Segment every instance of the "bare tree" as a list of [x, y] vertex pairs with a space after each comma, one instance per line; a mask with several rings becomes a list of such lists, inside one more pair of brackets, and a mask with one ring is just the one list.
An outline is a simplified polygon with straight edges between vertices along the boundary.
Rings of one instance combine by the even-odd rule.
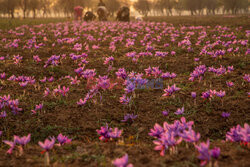
[[118, 9], [119, 9], [121, 5], [119, 1], [117, 0], [107, 0], [106, 2], [106, 6], [111, 15], [113, 16], [116, 11], [118, 11]]
[[7, 13], [10, 17], [11, 15], [11, 18], [14, 18], [14, 13], [17, 8], [18, 8], [19, 4], [19, 0], [2, 0], [1, 3], [1, 8], [3, 11], [3, 13]]
[[178, 14], [180, 17], [182, 13], [182, 12], [185, 8], [184, 4], [184, 0], [177, 0], [179, 1], [175, 1], [174, 8]]
[[205, 0], [194, 0], [196, 3], [196, 8], [198, 11], [200, 16], [201, 15], [203, 14], [203, 11], [205, 7]]
[[184, 5], [186, 10], [189, 10], [191, 15], [197, 14], [196, 13], [197, 8], [196, 5], [196, 1], [194, 0], [184, 0]]
[[33, 15], [33, 18], [36, 18], [37, 10], [39, 10], [41, 8], [41, 4], [39, 0], [30, 0], [29, 4], [28, 7], [29, 5], [29, 10], [32, 11]]
[[24, 20], [26, 18], [26, 14], [28, 10], [29, 6], [30, 0], [20, 0], [19, 3], [19, 7], [21, 8], [23, 15]]
[[207, 10], [207, 14], [211, 14], [215, 15], [215, 12], [218, 7], [219, 9], [219, 1], [217, 0], [205, 0], [205, 6]]
[[50, 0], [40, 0], [41, 2], [41, 9], [43, 14], [42, 14], [44, 18], [48, 13], [50, 13], [52, 1]]
[[165, 10], [167, 15], [172, 15], [172, 9], [173, 9], [176, 2], [175, 0], [157, 0], [157, 5], [159, 10], [160, 9], [163, 14]]
[[237, 12], [241, 9], [245, 9], [249, 7], [249, 3], [248, 0], [222, 0], [222, 1], [224, 8], [225, 11], [231, 11], [232, 14], [237, 14]]
[[138, 0], [135, 4], [134, 2], [134, 6], [137, 11], [141, 14], [145, 16], [147, 16], [150, 11], [150, 4], [148, 0]]

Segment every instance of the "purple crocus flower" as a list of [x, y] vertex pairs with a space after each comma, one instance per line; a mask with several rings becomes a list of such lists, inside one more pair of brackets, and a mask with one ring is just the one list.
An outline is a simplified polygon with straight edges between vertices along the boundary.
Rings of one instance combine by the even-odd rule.
[[165, 155], [165, 150], [168, 149], [168, 143], [167, 145], [166, 140], [162, 140], [160, 137], [159, 140], [156, 140], [152, 142], [156, 145], [154, 148], [154, 150], [159, 151], [160, 151], [160, 155], [163, 156]]
[[121, 97], [120, 98], [120, 103], [125, 104], [125, 105], [129, 104], [129, 103], [131, 99], [131, 97], [126, 97], [126, 94], [125, 94]]
[[124, 89], [126, 93], [130, 93], [134, 91], [135, 89], [135, 85], [131, 82], [129, 82], [125, 89]]
[[163, 133], [159, 139], [155, 141], [152, 142], [157, 145], [155, 147], [154, 149], [160, 151], [161, 151], [160, 154], [162, 156], [166, 155], [165, 154], [165, 150], [169, 148], [167, 147], [174, 147], [178, 144], [181, 143], [182, 139], [183, 138], [176, 138], [176, 135], [174, 131], [170, 131], [166, 133]]
[[115, 160], [111, 163], [117, 167], [133, 167], [133, 165], [132, 164], [128, 164], [128, 156], [126, 153], [123, 157], [115, 159]]
[[124, 116], [124, 120], [120, 120], [123, 122], [133, 122], [134, 120], [135, 119], [139, 116], [135, 115], [132, 113], [133, 114], [128, 114]]
[[245, 74], [243, 78], [245, 81], [250, 82], [250, 74]]
[[204, 99], [210, 98], [211, 96], [209, 91], [205, 91], [207, 92], [202, 92], [202, 96], [200, 96]]
[[47, 139], [44, 141], [44, 143], [40, 141], [39, 141], [38, 145], [39, 143], [40, 146], [41, 147], [46, 151], [48, 151], [52, 149], [55, 143], [55, 138], [51, 138], [51, 140]]
[[39, 56], [38, 55], [34, 55], [33, 58], [34, 61], [38, 63], [42, 61], [41, 60]]
[[23, 146], [30, 142], [30, 140], [31, 134], [27, 134], [29, 135], [21, 137], [18, 136], [14, 136], [15, 140], [15, 142]]
[[40, 80], [40, 82], [45, 83], [47, 79], [45, 76], [44, 78]]
[[5, 140], [3, 142], [8, 145], [10, 146], [9, 151], [8, 149], [7, 154], [12, 154], [12, 152], [16, 144], [15, 140], [14, 138], [14, 142]]
[[81, 106], [85, 105], [87, 101], [85, 100], [80, 99], [77, 103], [77, 105]]
[[191, 94], [192, 98], [196, 98], [196, 92], [191, 92]]
[[71, 77], [70, 80], [71, 78], [71, 85], [79, 85], [80, 81], [80, 79], [79, 81], [76, 75], [75, 78]]
[[228, 68], [228, 72], [231, 72], [235, 69], [233, 68], [235, 67], [231, 66], [226, 67]]
[[169, 115], [169, 111], [164, 110], [163, 112], [162, 110], [162, 114], [165, 116], [168, 116]]
[[66, 136], [65, 136], [60, 133], [57, 138], [57, 139], [61, 146], [62, 145], [72, 142], [71, 141], [73, 140], [71, 139], [70, 139]]
[[52, 76], [46, 80], [50, 81], [48, 82], [53, 82], [54, 81], [54, 77]]
[[221, 98], [225, 96], [226, 92], [221, 90], [218, 92], [216, 92], [216, 95]]
[[241, 133], [240, 135], [241, 130], [241, 126], [240, 125], [236, 125], [238, 126], [231, 128], [229, 132], [227, 132], [226, 136], [226, 140], [229, 141], [236, 142], [240, 142], [241, 140]]
[[46, 88], [44, 92], [44, 97], [48, 96], [50, 92], [50, 89], [48, 88]]
[[229, 81], [226, 82], [226, 83], [228, 87], [233, 87], [234, 85], [234, 83]]
[[177, 87], [176, 86], [175, 84], [170, 87], [169, 85], [168, 88], [164, 89], [165, 94], [161, 95], [164, 96], [170, 96], [175, 92], [181, 89]]
[[230, 115], [230, 113], [226, 112], [224, 112], [220, 115], [224, 118], [228, 118]]
[[155, 124], [153, 129], [150, 129], [150, 131], [149, 135], [157, 138], [160, 138], [161, 135], [164, 131], [163, 127], [162, 127], [158, 124], [157, 123]]
[[178, 110], [174, 113], [177, 115], [180, 115], [184, 113], [184, 107], [180, 108], [182, 109], [176, 109]]
[[110, 57], [106, 57], [104, 63], [104, 65], [106, 65], [110, 62], [114, 61], [114, 57], [112, 56]]
[[126, 79], [127, 77], [126, 70], [124, 68], [120, 68], [119, 68], [117, 73], [116, 71], [116, 76], [119, 78]]
[[200, 59], [198, 58], [194, 58], [194, 61], [198, 62]]
[[242, 142], [249, 143], [250, 141], [250, 126], [246, 123], [245, 122], [244, 127], [242, 127], [239, 125], [238, 125], [235, 127], [231, 128], [229, 132], [228, 131], [226, 135], [226, 139], [227, 141], [236, 142]]
[[6, 75], [6, 73], [0, 73], [0, 79], [5, 79]]
[[210, 152], [211, 156], [216, 159], [218, 159], [220, 154], [220, 148], [216, 147], [214, 147]]
[[113, 128], [115, 129], [111, 131], [113, 132], [109, 134], [110, 138], [119, 138], [121, 136], [122, 132], [122, 130], [117, 129], [119, 128]]
[[6, 111], [2, 111], [0, 114], [0, 118], [5, 118], [7, 116]]
[[113, 129], [108, 127], [108, 124], [105, 124], [107, 125], [103, 127], [102, 126], [100, 130], [96, 130], [99, 135], [100, 135], [99, 139], [103, 141], [107, 141], [113, 138], [119, 138], [121, 136], [122, 130], [118, 130], [118, 128], [115, 128], [113, 131]]
[[3, 132], [1, 130], [0, 133], [0, 138]]
[[26, 87], [28, 83], [27, 81], [25, 82], [21, 82], [18, 84], [22, 87]]
[[38, 111], [38, 110], [42, 110], [43, 106], [43, 104], [40, 104], [36, 105], [36, 106], [35, 110]]
[[210, 153], [209, 148], [210, 143], [208, 139], [206, 143], [203, 142], [199, 144], [201, 145], [195, 145], [195, 146], [199, 153], [199, 156], [198, 157], [201, 161], [200, 165], [203, 166], [205, 165], [210, 161], [211, 157]]

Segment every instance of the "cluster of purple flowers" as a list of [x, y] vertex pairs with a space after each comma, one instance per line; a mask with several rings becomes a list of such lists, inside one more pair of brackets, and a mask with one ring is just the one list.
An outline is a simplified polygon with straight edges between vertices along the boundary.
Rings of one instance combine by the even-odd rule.
[[24, 87], [28, 85], [29, 84], [31, 85], [35, 84], [36, 80], [35, 81], [34, 76], [19, 76], [17, 77], [14, 75], [11, 76], [7, 79], [10, 81], [14, 81], [18, 82], [21, 87]]
[[220, 91], [212, 90], [210, 88], [210, 90], [203, 92], [202, 91], [202, 96], [200, 96], [204, 99], [208, 99], [211, 98], [215, 95], [221, 98], [225, 96], [226, 94], [226, 92], [221, 90]]
[[249, 144], [250, 142], [250, 126], [246, 123], [245, 122], [244, 127], [242, 127], [239, 125], [238, 125], [235, 127], [231, 128], [229, 132], [228, 131], [226, 135], [226, 139], [227, 141], [236, 142], [243, 142], [245, 144]]
[[165, 79], [166, 78], [170, 78], [171, 79], [176, 78], [177, 75], [175, 73], [165, 72], [167, 73], [162, 73], [161, 76], [161, 78]]
[[169, 148], [174, 148], [179, 144], [180, 144], [182, 140], [187, 141], [185, 142], [195, 143], [199, 141], [200, 135], [200, 134], [195, 132], [192, 128], [192, 126], [194, 123], [193, 121], [187, 122], [186, 123], [186, 119], [183, 117], [182, 116], [181, 121], [177, 120], [175, 120], [173, 124], [169, 124], [166, 122], [163, 123], [163, 127], [156, 123], [153, 129], [151, 129], [149, 135], [152, 136], [158, 140], [153, 141], [156, 146], [155, 149], [156, 150], [160, 151], [160, 155], [163, 156], [165, 155], [165, 151]]
[[42, 61], [38, 55], [34, 55], [33, 58], [33, 60], [37, 63], [41, 62]]
[[60, 55], [56, 56], [58, 55], [53, 55], [49, 58], [48, 59], [45, 63], [44, 68], [46, 68], [50, 65], [54, 66], [58, 66], [60, 59], [61, 56]]
[[105, 58], [104, 65], [110, 64], [109, 63], [114, 61], [114, 57], [113, 56]]
[[219, 76], [224, 74], [228, 72], [229, 73], [233, 71], [234, 70], [233, 66], [228, 66], [227, 69], [225, 67], [221, 66], [219, 67], [221, 68], [217, 68], [217, 69], [213, 67], [209, 67], [208, 71], [211, 72], [212, 72]]
[[234, 83], [230, 81], [227, 81], [226, 84], [228, 87], [233, 87], [234, 85]]
[[203, 76], [207, 70], [206, 66], [205, 65], [201, 65], [197, 67], [196, 67], [194, 71], [190, 74], [190, 78], [189, 79], [190, 81], [194, 81], [195, 78], [199, 79], [199, 81], [202, 80]]
[[100, 135], [99, 139], [103, 141], [107, 141], [121, 137], [122, 132], [123, 131], [118, 129], [118, 128], [111, 129], [113, 128], [108, 127], [108, 124], [106, 124], [106, 126], [101, 127], [101, 129], [100, 130], [96, 130], [99, 135]]
[[155, 54], [156, 57], [165, 57], [170, 53], [166, 52], [156, 51]]
[[127, 78], [127, 74], [125, 69], [123, 68], [119, 68], [117, 72], [116, 73], [117, 78], [121, 78], [125, 80]]
[[[45, 152], [47, 152], [52, 149], [56, 141], [55, 137], [50, 137], [50, 139], [45, 139], [45, 141], [43, 142], [39, 141], [38, 143], [40, 147], [44, 149]], [[57, 137], [57, 140], [59, 144], [56, 145], [61, 146], [65, 144], [71, 143], [72, 139], [70, 139], [66, 136], [65, 136], [60, 133]]]
[[126, 86], [125, 89], [124, 88], [126, 94], [133, 92], [134, 92], [134, 90], [138, 87], [145, 85], [148, 81], [147, 79], [143, 79], [142, 76], [144, 75], [139, 73], [137, 74], [133, 72], [132, 72], [127, 76], [129, 77], [125, 80], [124, 85]]
[[[9, 94], [8, 96], [4, 95], [4, 96], [0, 96], [0, 110], [5, 110], [10, 109], [10, 110], [13, 114], [17, 114], [18, 112], [22, 111], [22, 108], [19, 108], [19, 101], [18, 99], [12, 100]], [[6, 117], [6, 112], [2, 111], [4, 112], [1, 113], [2, 117]]]
[[[87, 60], [85, 58], [89, 56], [85, 53], [83, 53], [78, 55], [76, 54], [72, 53], [68, 55], [70, 56], [70, 58], [75, 61], [79, 59], [83, 60]], [[87, 61], [86, 64], [88, 63]]]
[[159, 67], [151, 67], [153, 68], [149, 67], [146, 69], [145, 68], [146, 75], [149, 76], [154, 76], [154, 78], [160, 77], [162, 73], [162, 70], [159, 69]]
[[219, 158], [220, 154], [220, 148], [216, 147], [215, 147], [211, 150], [209, 149], [210, 145], [210, 143], [208, 139], [206, 143], [204, 142], [200, 143], [199, 145], [195, 145], [196, 148], [199, 153], [198, 157], [201, 161], [200, 165], [203, 166], [204, 166], [212, 159], [210, 158], [214, 158], [216, 160]]
[[243, 78], [245, 81], [250, 82], [250, 74], [245, 74]]
[[0, 79], [5, 79], [6, 75], [6, 73], [4, 72], [2, 73], [0, 73]]
[[93, 78], [96, 74], [95, 69], [86, 69], [86, 70], [79, 73], [77, 73], [81, 75], [80, 76], [86, 79]]
[[41, 83], [45, 83], [46, 81], [51, 82], [55, 81], [54, 80], [54, 77], [52, 75], [50, 78], [44, 77], [43, 79], [39, 80]]
[[63, 86], [62, 89], [60, 85], [57, 86], [59, 87], [53, 90], [53, 93], [56, 97], [57, 94], [61, 94], [63, 96], [67, 96], [67, 94], [69, 91], [69, 87], [67, 87]]
[[194, 123], [193, 121], [188, 122], [187, 123], [185, 118], [183, 117], [182, 116], [181, 121], [177, 120], [175, 120], [173, 124], [169, 124], [166, 122], [163, 123], [163, 127], [156, 123], [153, 129], [151, 129], [149, 135], [152, 136], [158, 140], [153, 141], [155, 145], [156, 145], [154, 149], [158, 151], [160, 151], [160, 156], [164, 156], [167, 149], [170, 149], [170, 151], [175, 151], [177, 150], [176, 146], [182, 142], [183, 140], [188, 143], [192, 143], [195, 147], [199, 153], [198, 157], [201, 161], [201, 166], [203, 166], [207, 164], [211, 159], [211, 158], [218, 159], [218, 158], [220, 154], [220, 148], [215, 147], [214, 149], [210, 150], [209, 147], [209, 140], [207, 140], [207, 143], [202, 143], [198, 144], [198, 142], [200, 138], [200, 134], [195, 132], [192, 128], [192, 127]]
[[102, 90], [109, 89], [111, 87], [110, 78], [109, 80], [108, 76], [102, 76], [104, 77], [100, 76], [98, 76], [100, 77], [96, 79], [97, 83], [97, 87], [100, 89], [104, 89]]
[[76, 43], [73, 48], [73, 50], [80, 51], [82, 50], [82, 44]]

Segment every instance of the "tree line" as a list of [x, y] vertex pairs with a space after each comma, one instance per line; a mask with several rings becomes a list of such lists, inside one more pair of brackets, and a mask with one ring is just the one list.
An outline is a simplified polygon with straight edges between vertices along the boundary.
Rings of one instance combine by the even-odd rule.
[[[145, 16], [149, 15], [149, 13], [156, 15], [173, 15], [174, 13], [180, 15], [185, 11], [190, 12], [190, 15], [212, 15], [217, 14], [219, 10], [226, 14], [239, 14], [237, 13], [245, 14], [249, 12], [249, 0], [152, 0], [138, 0], [132, 4], [127, 0], [104, 0], [106, 6], [112, 15], [123, 5], [125, 4], [129, 6], [133, 5], [137, 12]], [[80, 5], [86, 10], [94, 11], [99, 0], [0, 0], [0, 14], [13, 18], [15, 17], [15, 13], [19, 13], [24, 18], [31, 16], [36, 19], [38, 13], [44, 17], [51, 16], [51, 15], [56, 16], [63, 14], [63, 16], [71, 16], [74, 11], [74, 7]]]
[[244, 14], [248, 14], [250, 1], [248, 0], [156, 0], [152, 1], [146, 0], [138, 0], [134, 5], [135, 9], [141, 14], [145, 16], [146, 16], [151, 12], [157, 12], [161, 14], [162, 15], [173, 15], [173, 11], [179, 15], [180, 15], [185, 11], [189, 11], [191, 16], [192, 15], [215, 15], [219, 11], [221, 10], [223, 14], [237, 14], [239, 13]]

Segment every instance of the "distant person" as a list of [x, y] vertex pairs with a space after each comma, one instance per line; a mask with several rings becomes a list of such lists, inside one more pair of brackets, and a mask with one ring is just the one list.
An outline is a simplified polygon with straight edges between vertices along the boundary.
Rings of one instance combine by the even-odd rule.
[[97, 14], [99, 19], [99, 21], [107, 21], [107, 20], [109, 13], [105, 6], [99, 6], [97, 10]]
[[98, 7], [102, 6], [106, 6], [104, 2], [102, 1], [104, 0], [100, 0], [98, 6]]
[[75, 20], [82, 20], [83, 7], [80, 6], [76, 6], [74, 9]]
[[124, 6], [125, 7], [120, 8], [118, 12], [117, 11], [117, 15], [116, 20], [120, 21], [129, 22], [130, 20], [130, 9], [128, 7]]
[[84, 21], [93, 21], [97, 18], [96, 17], [93, 12], [89, 11], [85, 13], [84, 17]]
[[108, 18], [109, 13], [104, 2], [102, 1], [104, 0], [100, 0], [98, 4], [97, 13], [99, 20], [100, 21], [107, 21], [107, 16]]

